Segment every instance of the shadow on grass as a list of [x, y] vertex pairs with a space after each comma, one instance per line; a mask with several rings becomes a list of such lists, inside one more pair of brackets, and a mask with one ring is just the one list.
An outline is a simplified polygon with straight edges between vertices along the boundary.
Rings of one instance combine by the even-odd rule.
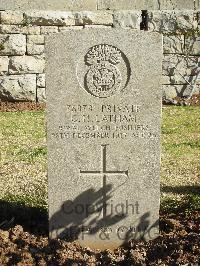
[[7, 230], [12, 227], [16, 225], [20, 225], [23, 227], [24, 231], [26, 231], [32, 234], [39, 235], [48, 236], [48, 213], [47, 209], [38, 207], [29, 207], [24, 204], [25, 203], [13, 202], [9, 202], [5, 200], [0, 200], [0, 229]]
[[[37, 235], [48, 236], [48, 210], [44, 207], [30, 207], [22, 201], [14, 201], [10, 202], [5, 199], [0, 201], [0, 229], [7, 230], [12, 227], [16, 225], [21, 225], [24, 230], [32, 234]], [[200, 209], [200, 186], [186, 186], [174, 187], [166, 186], [161, 189], [162, 192], [168, 193], [172, 193], [181, 194], [184, 196], [180, 199], [172, 198], [167, 195], [161, 199], [161, 213], [163, 214], [167, 213], [190, 212]], [[92, 202], [98, 203], [100, 209], [102, 209], [103, 203], [101, 201], [101, 197], [102, 191], [93, 192], [93, 193], [87, 191], [77, 198], [75, 202], [76, 204], [83, 203], [86, 196], [90, 195]], [[63, 222], [65, 226], [72, 223], [76, 226], [80, 225], [85, 222], [85, 217], [81, 217], [77, 222], [77, 217], [73, 217], [69, 216], [70, 219], [75, 219], [72, 221], [68, 221], [66, 217], [63, 220], [63, 209], [62, 209], [55, 214], [51, 221], [58, 216], [57, 218]], [[124, 219], [126, 217], [117, 217], [107, 217], [111, 225], [116, 222], [120, 219]], [[97, 221], [92, 220], [93, 224], [94, 225], [98, 224]], [[144, 220], [140, 222], [144, 227]], [[60, 229], [59, 225], [56, 229]], [[111, 188], [107, 188], [108, 190]]]
[[184, 194], [190, 194], [199, 195], [200, 197], [200, 186], [178, 186], [174, 187], [170, 186], [165, 186], [161, 188], [161, 191], [165, 193], [169, 193]]
[[[162, 199], [161, 197], [161, 212], [164, 213], [169, 213], [186, 212], [190, 212], [200, 210], [200, 186], [181, 186], [173, 187], [169, 186], [165, 186], [161, 188], [161, 192], [166, 193], [173, 193], [173, 196], [169, 194], [170, 195], [166, 194]], [[181, 198], [177, 198], [176, 199], [177, 195], [181, 195]]]

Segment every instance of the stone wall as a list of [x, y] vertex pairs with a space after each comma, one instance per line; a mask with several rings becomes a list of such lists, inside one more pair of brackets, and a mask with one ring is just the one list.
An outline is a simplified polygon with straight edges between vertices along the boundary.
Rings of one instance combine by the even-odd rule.
[[[132, 30], [143, 30], [156, 31], [164, 34], [164, 38], [163, 47], [164, 51], [163, 64], [163, 93], [167, 98], [179, 95], [188, 95], [192, 89], [191, 85], [195, 84], [195, 92], [198, 92], [200, 87], [200, 79], [197, 75], [199, 71], [200, 40], [199, 29], [199, 12], [195, 10], [185, 10], [181, 11], [175, 10], [169, 11], [149, 10], [147, 16], [147, 11], [121, 10], [74, 11], [23, 11], [19, 10], [13, 11], [3, 9], [0, 13], [0, 98], [5, 100], [14, 101], [45, 101], [45, 56], [44, 49], [45, 35], [55, 33], [71, 30], [84, 30], [95, 27], [111, 27], [118, 28], [120, 27]], [[102, 1], [102, 3], [109, 3], [112, 1]]]
[[188, 9], [186, 10], [198, 9], [199, 5], [199, 0], [57, 0], [59, 1], [51, 0], [0, 0], [0, 10], [16, 9], [23, 10], [29, 9], [48, 10], [60, 10], [64, 11], [68, 10], [75, 11], [86, 10], [90, 11], [103, 10], [163, 10], [173, 10], [177, 9], [179, 10]]

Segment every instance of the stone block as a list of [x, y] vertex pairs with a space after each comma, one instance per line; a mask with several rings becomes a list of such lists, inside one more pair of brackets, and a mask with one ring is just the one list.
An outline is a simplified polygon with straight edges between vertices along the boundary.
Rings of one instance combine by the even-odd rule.
[[178, 96], [177, 86], [173, 85], [163, 85], [162, 87], [163, 93], [163, 97], [166, 99], [172, 99]]
[[174, 35], [166, 36], [166, 34], [163, 38], [163, 49], [164, 53], [171, 54], [184, 54], [184, 35]]
[[186, 85], [182, 85], [182, 86], [180, 89], [178, 86], [177, 90], [180, 91], [179, 95], [182, 96], [180, 95], [184, 96], [188, 96], [190, 95], [192, 90], [193, 90], [193, 95], [195, 94], [199, 94], [200, 92], [200, 85], [196, 84], [193, 88], [193, 86]]
[[37, 92], [36, 101], [41, 103], [45, 103], [46, 101], [46, 91], [45, 87], [37, 87]]
[[143, 0], [139, 0], [141, 1], [135, 0], [98, 0], [98, 9], [102, 10], [100, 9], [106, 10], [108, 9], [113, 10], [111, 9], [118, 10], [130, 10], [128, 9], [137, 10], [150, 10], [148, 9], [157, 10], [167, 10], [194, 9], [194, 4], [192, 0], [147, 0], [149, 1]]
[[3, 75], [8, 73], [8, 68], [9, 60], [8, 56], [0, 56], [0, 75]]
[[0, 14], [0, 18], [1, 24], [22, 24], [23, 22], [23, 12], [19, 11], [7, 10], [5, 11], [1, 11]]
[[59, 26], [41, 26], [41, 34], [47, 35], [50, 34], [58, 33], [59, 28], [57, 27]]
[[[178, 96], [179, 97], [185, 97], [189, 96], [193, 88], [192, 86], [185, 84], [183, 85], [164, 85], [162, 86], [163, 90], [163, 97], [165, 97], [167, 99], [172, 99]], [[198, 94], [200, 91], [200, 85], [196, 85], [194, 89], [194, 93], [192, 94]]]
[[34, 44], [41, 45], [45, 43], [45, 37], [42, 35], [30, 35], [28, 36], [27, 37], [27, 43], [30, 44]]
[[24, 14], [24, 20], [29, 24], [43, 26], [68, 26], [75, 25], [75, 21], [74, 16], [72, 12], [53, 11], [26, 11]]
[[165, 84], [170, 84], [170, 76], [168, 76], [162, 75], [162, 82], [163, 86]]
[[113, 16], [112, 12], [107, 11], [101, 12], [103, 11], [90, 12], [92, 11], [84, 11], [80, 12], [76, 12], [74, 15], [75, 17], [75, 24], [78, 25], [88, 25], [92, 24], [101, 25], [101, 24], [106, 25], [112, 25], [113, 23]]
[[183, 76], [177, 73], [176, 75], [170, 76], [163, 76], [162, 80], [164, 81], [162, 83], [166, 85], [171, 85], [169, 84], [173, 85], [176, 84], [181, 85], [188, 84], [186, 85], [192, 84], [190, 85], [196, 84], [200, 84], [200, 79], [199, 75], [191, 76]]
[[160, 8], [158, 9], [163, 10], [193, 10], [194, 8], [194, 1], [192, 0], [160, 0], [158, 1], [160, 4]]
[[27, 38], [27, 54], [30, 55], [40, 55], [44, 53], [44, 35], [28, 35]]
[[26, 75], [19, 75], [5, 76], [0, 79], [0, 98], [9, 101], [35, 101], [36, 97], [36, 75], [28, 74]]
[[140, 24], [142, 19], [141, 15], [141, 11], [115, 11], [114, 14], [114, 24], [113, 22], [114, 27], [129, 28], [133, 29], [137, 29], [140, 30]]
[[185, 37], [185, 52], [190, 55], [198, 55], [199, 57], [200, 53], [200, 37], [199, 35], [195, 35], [193, 36]]
[[40, 33], [40, 26], [36, 26], [34, 25], [30, 26], [18, 25], [0, 25], [0, 34], [28, 34], [26, 35], [30, 34], [34, 34], [39, 35]]
[[85, 24], [84, 29], [91, 28], [95, 29], [96, 27], [96, 29], [99, 28], [99, 29], [102, 28], [100, 29], [104, 28], [104, 29], [108, 28], [106, 29], [111, 28], [113, 27], [110, 25], [86, 25]]
[[200, 10], [200, 0], [195, 0], [195, 10]]
[[194, 11], [190, 10], [182, 11], [172, 11], [174, 12], [167, 10], [169, 11], [149, 11], [148, 14], [148, 27], [150, 31], [156, 31], [161, 33], [174, 34], [181, 34], [186, 33], [189, 31], [193, 31], [197, 29], [197, 19], [195, 14]]
[[26, 51], [26, 36], [21, 34], [17, 34], [7, 35], [0, 34], [0, 55], [24, 55]]
[[0, 10], [17, 10], [15, 9], [24, 10], [51, 10], [49, 11], [56, 10], [61, 10], [65, 11], [70, 10], [96, 10], [97, 8], [97, 0], [61, 0], [57, 1], [53, 0], [13, 0], [0, 0]]
[[21, 27], [22, 33], [27, 35], [31, 34], [32, 35], [39, 35], [41, 30], [40, 26], [30, 25], [32, 26], [27, 26]]
[[182, 76], [179, 74], [177, 74], [173, 76], [169, 76], [170, 81], [171, 82], [167, 84], [180, 84], [178, 85], [183, 84], [187, 84], [187, 85], [191, 84], [191, 85], [195, 84], [199, 84], [200, 80], [200, 79], [199, 75], [191, 76], [185, 75], [187, 76]]
[[18, 74], [35, 73], [43, 73], [44, 71], [45, 65], [45, 61], [44, 57], [36, 56], [30, 56], [24, 55], [26, 56], [14, 56], [10, 58], [9, 69], [9, 74]]
[[40, 55], [44, 53], [44, 45], [37, 45], [31, 44], [27, 44], [27, 54], [30, 55]]
[[199, 70], [199, 61], [200, 61], [199, 57], [194, 56], [176, 55], [177, 54], [169, 55], [165, 54], [163, 60], [163, 75], [169, 76], [173, 76], [179, 74], [179, 73], [184, 76], [194, 76], [198, 74]]
[[46, 86], [45, 81], [45, 74], [38, 74], [37, 77], [37, 87], [45, 87]]
[[71, 30], [79, 30], [83, 29], [83, 26], [67, 26], [69, 27], [61, 26], [63, 27], [59, 27], [59, 32], [62, 32], [60, 33], [65, 32]]
[[150, 1], [142, 0], [139, 1], [135, 0], [98, 0], [98, 9], [101, 10], [141, 10], [154, 9], [158, 9], [159, 7], [158, 1], [154, 0], [148, 0]]
[[21, 31], [21, 27], [18, 25], [2, 25], [1, 23], [0, 28], [0, 34], [15, 34], [19, 33], [18, 34], [22, 33]]

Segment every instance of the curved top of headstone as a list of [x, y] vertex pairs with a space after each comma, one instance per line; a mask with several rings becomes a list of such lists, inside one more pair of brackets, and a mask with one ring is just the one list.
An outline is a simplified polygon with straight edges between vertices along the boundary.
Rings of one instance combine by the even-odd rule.
[[96, 10], [139, 10], [148, 10], [152, 9], [153, 10], [176, 10], [189, 9], [191, 10], [195, 8], [195, 2], [198, 3], [198, 0], [138, 0], [72, 0], [61, 0], [57, 1], [53, 0], [0, 0], [0, 10], [32, 10], [30, 9], [37, 10]]

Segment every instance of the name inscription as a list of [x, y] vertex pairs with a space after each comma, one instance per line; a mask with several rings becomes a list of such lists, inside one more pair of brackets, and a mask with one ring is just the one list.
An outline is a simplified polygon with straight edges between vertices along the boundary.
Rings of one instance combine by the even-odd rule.
[[151, 129], [149, 125], [142, 122], [140, 118], [140, 113], [142, 109], [142, 105], [102, 105], [97, 107], [93, 105], [66, 105], [66, 112], [64, 118], [66, 122], [58, 126], [57, 130], [51, 134], [52, 138], [61, 139], [111, 139], [144, 138], [153, 138], [158, 137], [156, 133], [151, 131]]

